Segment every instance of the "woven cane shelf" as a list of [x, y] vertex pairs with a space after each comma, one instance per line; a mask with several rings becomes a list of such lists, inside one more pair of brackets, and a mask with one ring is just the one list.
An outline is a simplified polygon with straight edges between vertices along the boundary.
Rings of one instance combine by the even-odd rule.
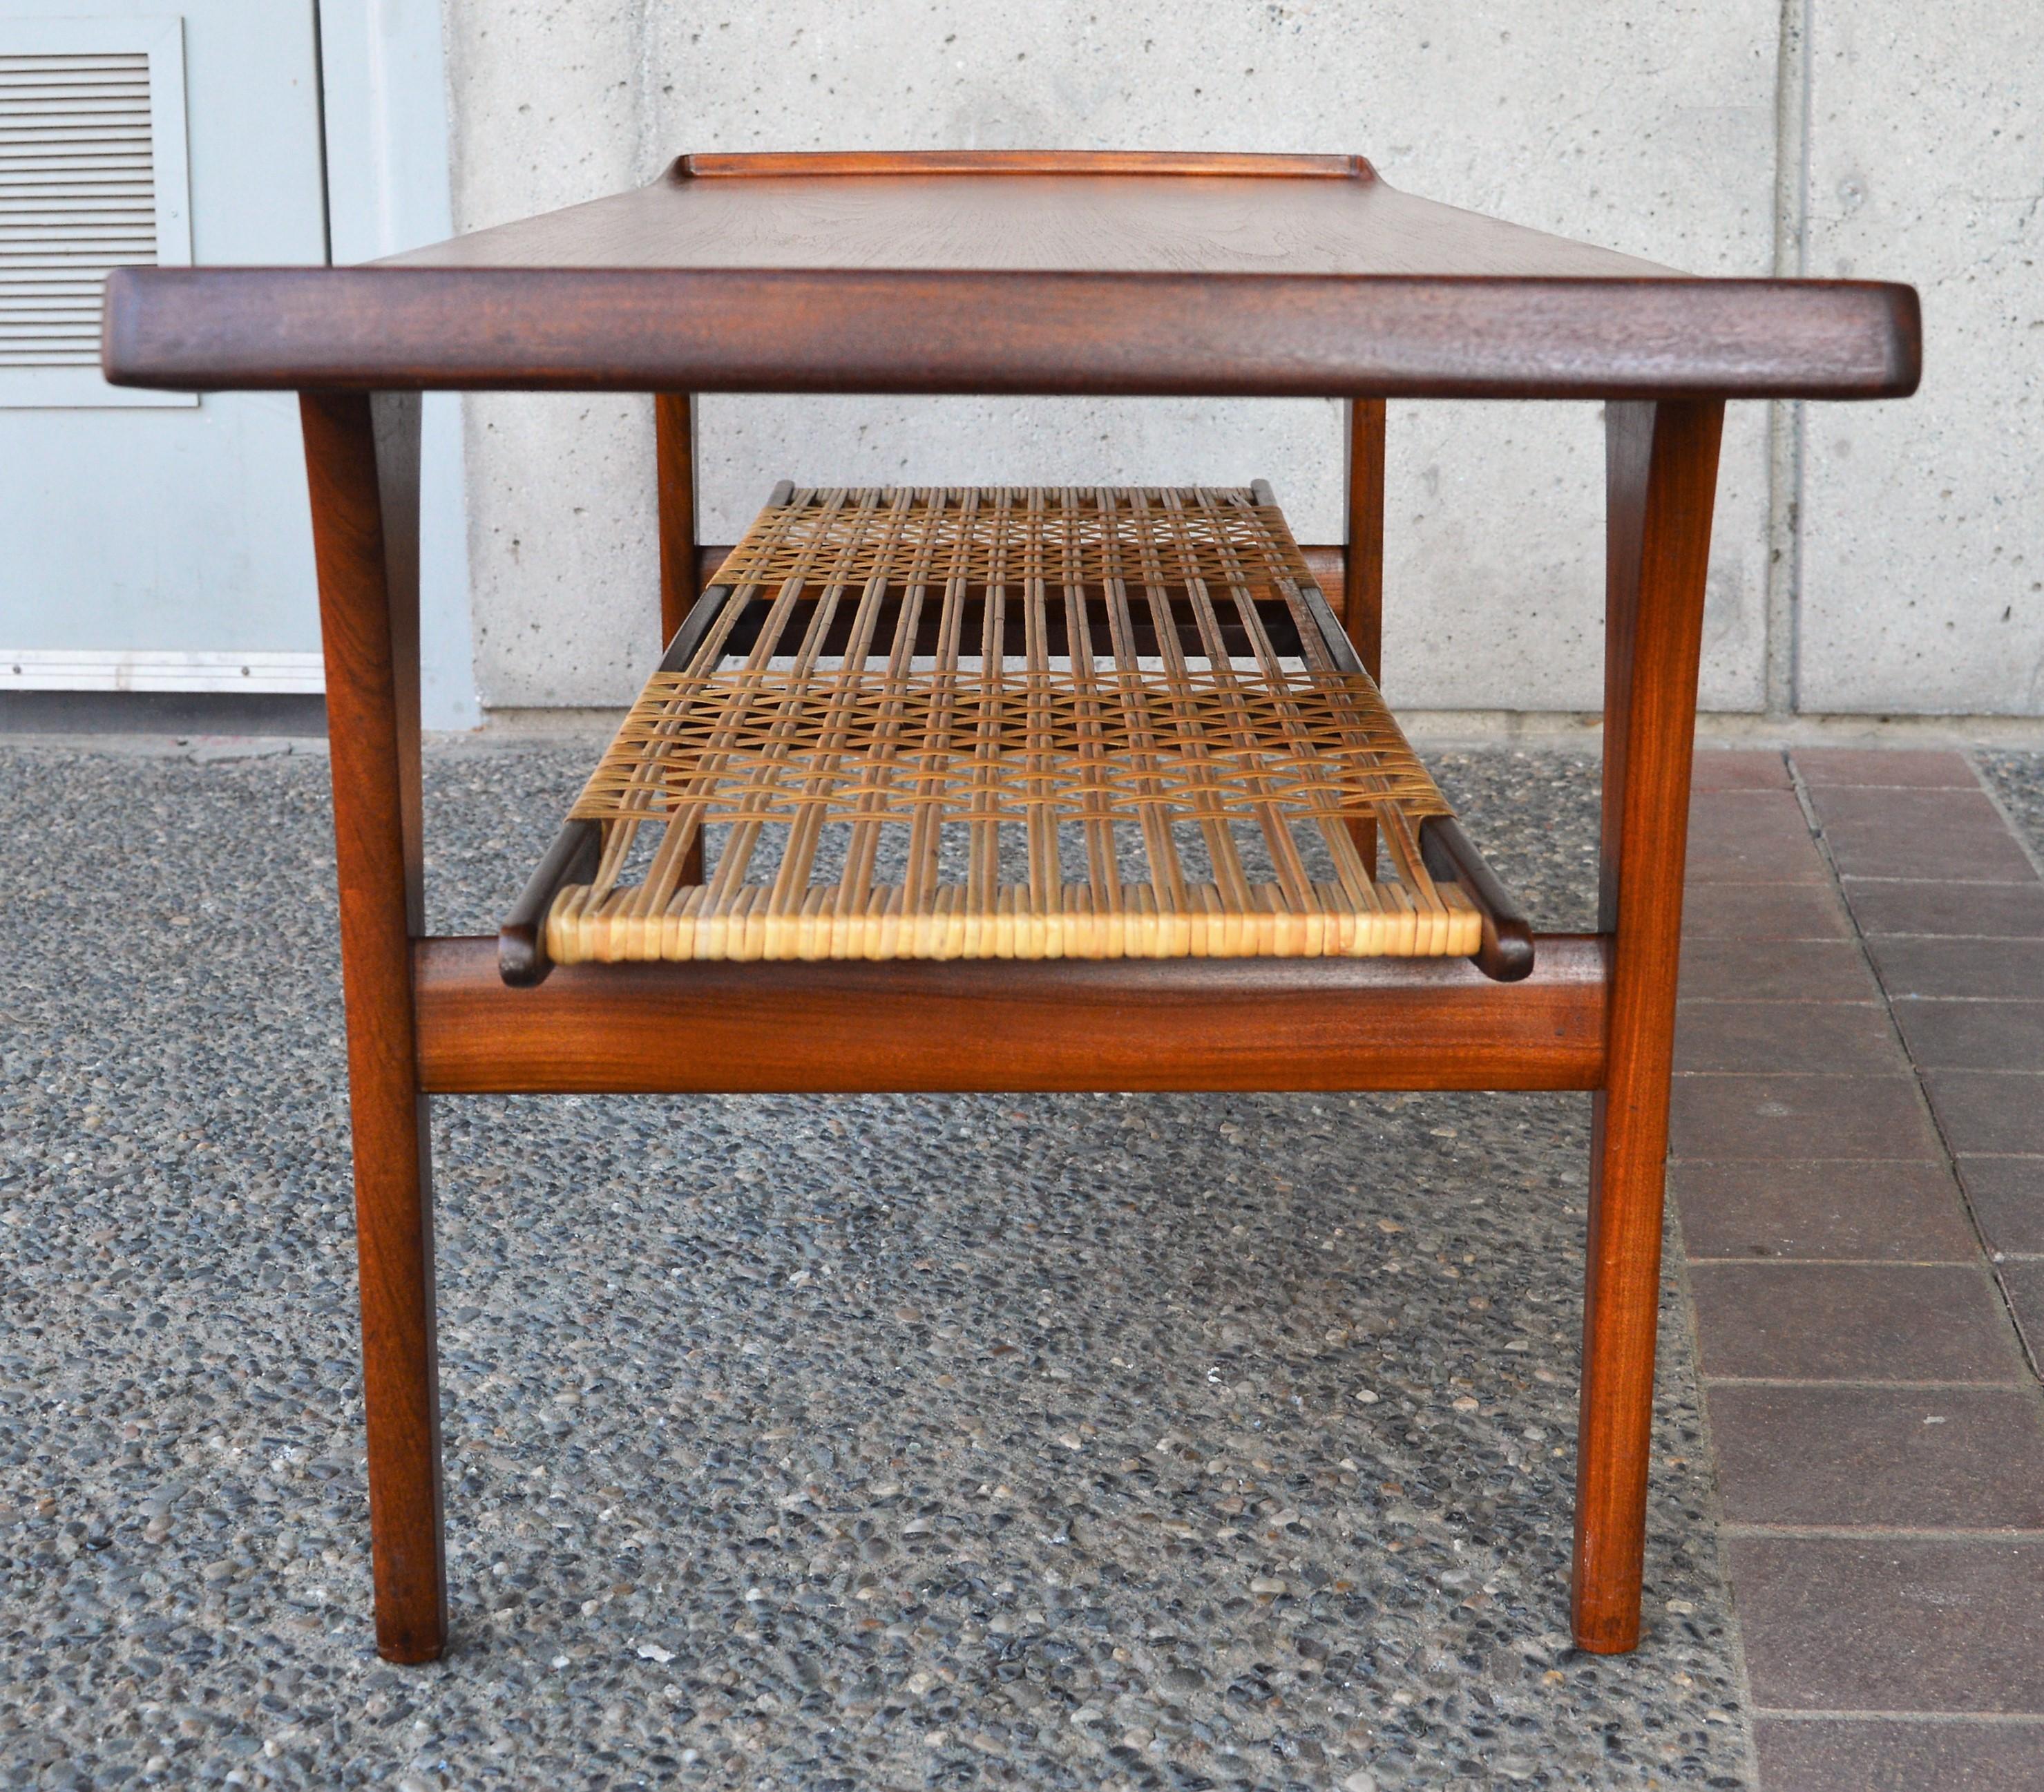
[[[701, 960], [1474, 956], [1523, 921], [1487, 874], [1332, 618], [1267, 486], [1249, 488], [778, 489], [686, 621], [597, 767], [504, 934], [506, 979], [530, 983], [551, 963]], [[1378, 843], [1394, 876], [1377, 875]]]

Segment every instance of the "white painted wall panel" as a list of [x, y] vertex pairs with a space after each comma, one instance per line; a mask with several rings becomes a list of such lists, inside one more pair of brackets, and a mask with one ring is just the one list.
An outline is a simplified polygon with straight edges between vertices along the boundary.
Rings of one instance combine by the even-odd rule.
[[[0, 540], [8, 545], [0, 578], [0, 649], [156, 656], [182, 653], [317, 654], [320, 642], [296, 401], [290, 394], [223, 394], [171, 409], [0, 410]], [[204, 263], [321, 263], [326, 248], [312, 0], [186, 0], [182, 13], [193, 260]], [[161, 19], [163, 0], [105, 0], [79, 10], [98, 19]]]

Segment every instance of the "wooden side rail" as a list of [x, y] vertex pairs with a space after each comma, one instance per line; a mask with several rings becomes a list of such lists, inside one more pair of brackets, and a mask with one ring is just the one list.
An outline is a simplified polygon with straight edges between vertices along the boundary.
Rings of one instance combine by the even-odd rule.
[[[1530, 920], [1456, 821], [1448, 817], [1433, 817], [1423, 822], [1419, 833], [1422, 854], [1428, 871], [1436, 877], [1457, 882], [1483, 915], [1482, 944], [1473, 960], [1485, 975], [1501, 983], [1524, 979], [1534, 969], [1538, 950]], [[1318, 586], [1307, 586], [1301, 593], [1331, 657], [1343, 671], [1370, 675], [1349, 633]], [[1274, 502], [1266, 482], [1256, 481], [1255, 488], [1262, 502]]]
[[532, 988], [545, 979], [551, 968], [545, 940], [547, 917], [560, 890], [566, 885], [588, 882], [596, 873], [601, 852], [601, 828], [597, 821], [571, 820], [565, 823], [539, 862], [515, 906], [501, 924], [498, 935], [499, 971], [505, 984]]
[[1530, 919], [1487, 863], [1456, 820], [1448, 817], [1430, 817], [1422, 822], [1419, 833], [1421, 854], [1429, 871], [1438, 879], [1457, 881], [1483, 916], [1482, 943], [1473, 959], [1485, 975], [1501, 982], [1519, 981], [1531, 974], [1536, 961], [1535, 938]]
[[[601, 829], [596, 821], [571, 820], [565, 823], [534, 871], [518, 901], [499, 929], [499, 970], [505, 984], [532, 988], [545, 979], [551, 968], [545, 942], [546, 918], [559, 890], [567, 884], [588, 882], [595, 873], [602, 847]], [[663, 671], [684, 670], [732, 592], [732, 586], [717, 585], [704, 590], [674, 635], [659, 665]], [[701, 844], [697, 844], [695, 873], [684, 881], [700, 881]], [[776, 486], [774, 502], [782, 502], [788, 486]]]
[[1533, 974], [1513, 984], [1493, 981], [1467, 959], [1370, 959], [628, 963], [559, 966], [538, 989], [506, 987], [494, 938], [424, 938], [413, 945], [419, 1074], [428, 1093], [687, 1093], [1322, 1089], [1591, 1090], [1604, 1078], [1608, 948], [1600, 936], [1539, 935]]

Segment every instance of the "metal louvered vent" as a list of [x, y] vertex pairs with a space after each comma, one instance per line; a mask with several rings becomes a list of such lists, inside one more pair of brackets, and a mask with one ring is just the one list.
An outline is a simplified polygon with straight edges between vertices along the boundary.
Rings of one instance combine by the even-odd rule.
[[175, 20], [36, 20], [0, 26], [0, 405], [124, 404], [148, 398], [107, 387], [98, 373], [103, 279], [114, 267], [190, 261], [185, 186], [181, 33]]
[[91, 366], [98, 359], [101, 282], [114, 267], [155, 263], [156, 248], [148, 56], [0, 56], [0, 367]]

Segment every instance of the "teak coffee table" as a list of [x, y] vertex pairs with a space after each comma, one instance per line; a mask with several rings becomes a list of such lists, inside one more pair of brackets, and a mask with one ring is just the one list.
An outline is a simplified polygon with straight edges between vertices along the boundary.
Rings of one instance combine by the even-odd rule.
[[[446, 1640], [427, 1097], [486, 1092], [1585, 1090], [1595, 1092], [1572, 1605], [1577, 1644], [1617, 1652], [1638, 1640], [1669, 1075], [1700, 630], [1720, 425], [1727, 398], [1899, 397], [1917, 383], [1919, 318], [1911, 288], [1856, 282], [1702, 279], [1402, 194], [1353, 157], [1023, 153], [693, 156], [647, 188], [356, 268], [123, 270], [109, 282], [104, 360], [113, 382], [182, 390], [294, 389], [301, 394], [324, 630], [353, 1127], [378, 1648], [402, 1663], [437, 1657]], [[436, 389], [636, 390], [655, 394], [663, 661], [496, 940], [424, 935], [417, 670], [418, 393]], [[1600, 919], [1594, 935], [1535, 935], [1454, 821], [1378, 698], [1385, 401], [1390, 397], [1602, 400], [1607, 410], [1608, 595]], [[707, 390], [1324, 396], [1350, 399], [1347, 551], [1324, 592], [1266, 488], [783, 488], [700, 593], [690, 394]]]

